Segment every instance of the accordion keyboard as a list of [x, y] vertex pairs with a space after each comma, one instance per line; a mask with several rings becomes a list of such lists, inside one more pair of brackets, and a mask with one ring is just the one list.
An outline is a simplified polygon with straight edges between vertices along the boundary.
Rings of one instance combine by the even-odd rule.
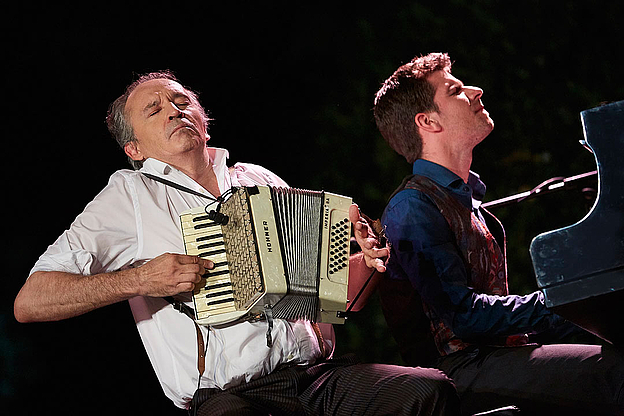
[[204, 304], [196, 305], [196, 310], [200, 309], [214, 313], [235, 312], [235, 301], [233, 297], [232, 285], [221, 226], [208, 218], [207, 214], [203, 210], [196, 214], [189, 213], [182, 216], [182, 225], [184, 232], [184, 240], [187, 255], [194, 255], [212, 261], [216, 266], [207, 273], [199, 286], [203, 296]]
[[193, 295], [197, 322], [204, 324], [215, 325], [233, 321], [247, 314], [251, 305], [255, 303], [265, 292], [260, 270], [255, 242], [252, 236], [253, 230], [248, 201], [243, 191], [231, 196], [222, 212], [228, 216], [229, 222], [223, 225], [211, 220], [202, 206], [185, 212], [180, 216], [186, 254], [193, 255], [210, 260], [215, 264], [214, 268], [206, 272], [201, 282], [197, 285]]

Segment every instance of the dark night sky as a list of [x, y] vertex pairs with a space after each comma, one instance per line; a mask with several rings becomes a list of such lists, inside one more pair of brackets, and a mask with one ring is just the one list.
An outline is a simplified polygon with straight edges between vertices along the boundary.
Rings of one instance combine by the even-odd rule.
[[[18, 325], [12, 315], [12, 301], [37, 258], [106, 183], [112, 171], [128, 167], [124, 155], [107, 133], [103, 120], [108, 106], [138, 74], [157, 69], [172, 69], [182, 82], [200, 93], [201, 101], [215, 120], [211, 129], [212, 145], [230, 149], [231, 160], [258, 163], [281, 175], [292, 186], [333, 191], [351, 196], [373, 216], [380, 216], [384, 201], [411, 167], [386, 147], [375, 128], [371, 112], [373, 96], [381, 82], [398, 66], [417, 55], [433, 51], [448, 51], [455, 62], [454, 73], [467, 84], [484, 88], [483, 102], [497, 124], [493, 133], [475, 152], [473, 167], [490, 186], [488, 200], [523, 191], [552, 176], [568, 176], [595, 169], [594, 158], [577, 143], [583, 136], [578, 112], [603, 102], [623, 99], [621, 23], [624, 15], [620, 1], [522, 2], [458, 1], [401, 1], [373, 4], [328, 2], [294, 6], [289, 2], [229, 2], [227, 6], [181, 4], [145, 5], [145, 11], [102, 4], [71, 7], [21, 4], [4, 16], [3, 36], [5, 116], [5, 156], [11, 169], [4, 182], [7, 204], [4, 263], [10, 269], [2, 284], [0, 318], [0, 408], [20, 408], [25, 415], [45, 409], [130, 414], [142, 401], [154, 416], [176, 410], [163, 395], [144, 352], [125, 302], [66, 322]], [[519, 259], [509, 270], [525, 276], [511, 285], [520, 290], [533, 290], [527, 243], [538, 233], [574, 222], [584, 214], [577, 196], [559, 196], [499, 212], [514, 237], [510, 249]], [[348, 349], [355, 349], [371, 361], [395, 361], [396, 352], [375, 307], [338, 331]]]

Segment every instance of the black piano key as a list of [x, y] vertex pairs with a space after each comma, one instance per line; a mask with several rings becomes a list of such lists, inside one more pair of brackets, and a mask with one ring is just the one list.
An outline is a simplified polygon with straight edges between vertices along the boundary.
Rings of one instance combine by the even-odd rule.
[[204, 289], [209, 290], [216, 289], [224, 287], [231, 287], [231, 282], [224, 282], [219, 284], [207, 285], [204, 288]]
[[229, 270], [225, 269], [227, 270], [213, 271], [206, 271], [206, 272], [203, 276], [207, 278], [208, 278], [221, 275], [229, 274]]
[[224, 253], [227, 251], [224, 249], [218, 249], [220, 250], [216, 250], [204, 252], [199, 253], [198, 256], [203, 258], [204, 257], [212, 256], [218, 254]]
[[215, 226], [219, 225], [218, 223], [214, 222], [210, 223], [206, 223], [195, 225], [193, 228], [197, 230], [197, 229], [201, 229]]
[[222, 291], [213, 293], [205, 294], [206, 298], [216, 297], [221, 296], [233, 294], [233, 291], [231, 290], [226, 290]]
[[224, 303], [233, 302], [234, 302], [234, 298], [226, 298], [222, 299], [208, 302], [206, 304], [207, 306], [211, 306]]
[[205, 241], [218, 238], [223, 238], [223, 234], [221, 233], [217, 233], [219, 234], [208, 235], [199, 237], [194, 241], [198, 242]]
[[207, 215], [202, 215], [192, 218], [192, 220], [193, 222], [204, 221], [210, 220], [210, 217]]
[[204, 244], [198, 245], [197, 248], [199, 250], [220, 246], [224, 246], [224, 242], [222, 241], [217, 241], [219, 242], [215, 242]]

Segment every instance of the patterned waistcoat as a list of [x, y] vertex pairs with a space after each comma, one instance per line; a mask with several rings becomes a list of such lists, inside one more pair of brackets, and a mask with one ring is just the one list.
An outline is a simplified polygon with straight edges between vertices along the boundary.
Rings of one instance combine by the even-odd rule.
[[[447, 190], [426, 177], [415, 175], [405, 183], [404, 189], [414, 189], [422, 192], [429, 197], [444, 217], [456, 238], [456, 245], [461, 254], [468, 273], [468, 280], [467, 285], [479, 293], [504, 296], [508, 294], [506, 262], [505, 255], [505, 242], [501, 248], [484, 223], [472, 210], [463, 205]], [[423, 301], [423, 308], [431, 323], [431, 328], [438, 351], [443, 356], [465, 348], [468, 344], [458, 338], [436, 313]], [[525, 343], [514, 337], [496, 341], [497, 345], [512, 345]], [[498, 222], [496, 218], [483, 209], [489, 215]]]

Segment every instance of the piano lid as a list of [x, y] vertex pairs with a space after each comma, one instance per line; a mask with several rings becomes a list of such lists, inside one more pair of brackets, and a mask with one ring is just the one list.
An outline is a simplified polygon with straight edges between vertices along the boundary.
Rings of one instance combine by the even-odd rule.
[[582, 144], [590, 148], [596, 159], [598, 171], [598, 196], [591, 210], [582, 220], [570, 226], [543, 233], [534, 238], [530, 246], [530, 252], [538, 285], [545, 295], [547, 307], [555, 307], [614, 293], [624, 290], [624, 100], [580, 112], [586, 140]]

